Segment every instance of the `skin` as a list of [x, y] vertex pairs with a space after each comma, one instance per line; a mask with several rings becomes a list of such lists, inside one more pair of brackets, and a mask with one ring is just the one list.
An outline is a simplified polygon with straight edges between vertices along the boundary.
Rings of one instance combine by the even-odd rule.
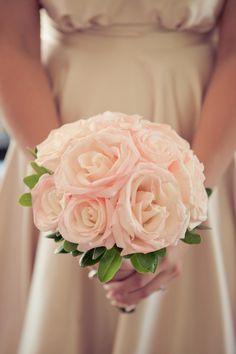
[[[60, 119], [54, 103], [47, 74], [40, 60], [40, 41], [39, 10], [37, 0], [10, 0], [6, 1], [0, 0], [0, 45], [1, 49], [0, 64], [0, 101], [1, 113], [5, 116], [10, 130], [19, 144], [22, 148], [35, 146], [47, 136], [51, 129], [56, 128], [60, 125]], [[220, 38], [216, 65], [206, 94], [200, 119], [192, 144], [194, 151], [205, 166], [206, 186], [215, 187], [219, 182], [230, 162], [236, 147], [235, 132], [236, 128], [236, 28], [234, 23], [236, 16], [236, 0], [227, 0], [220, 22]], [[170, 281], [181, 273], [184, 256], [188, 250], [189, 246], [181, 243], [176, 247], [168, 248], [168, 255], [161, 263], [157, 274], [141, 274], [133, 272], [127, 277], [127, 272], [131, 268], [127, 264], [118, 275], [119, 279], [126, 277], [124, 280], [110, 282], [104, 286], [111, 303], [117, 306], [135, 305], [148, 296], [162, 287], [167, 286]]]
[[40, 35], [39, 10], [37, 2], [32, 0], [10, 0], [6, 1], [0, 0], [0, 46], [1, 50], [0, 61], [0, 115], [6, 117], [6, 122], [10, 131], [25, 152], [25, 147], [34, 147], [45, 138], [52, 129], [59, 126], [59, 119], [50, 89], [49, 81], [46, 73], [40, 60]]

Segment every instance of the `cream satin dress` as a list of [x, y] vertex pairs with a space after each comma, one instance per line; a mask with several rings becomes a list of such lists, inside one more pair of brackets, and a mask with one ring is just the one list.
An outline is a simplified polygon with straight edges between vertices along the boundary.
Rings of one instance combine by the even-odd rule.
[[[0, 205], [0, 354], [235, 354], [233, 317], [235, 313], [235, 168], [233, 162], [224, 177], [219, 188], [215, 190], [210, 202], [209, 220], [212, 230], [204, 233], [202, 244], [191, 248], [186, 258], [182, 275], [169, 284], [166, 291], [153, 294], [138, 307], [136, 313], [131, 315], [121, 314], [109, 304], [102, 287], [96, 280], [88, 280], [87, 271], [79, 269], [78, 260], [69, 256], [53, 254], [54, 244], [42, 236], [38, 238], [32, 226], [31, 211], [17, 205], [18, 195], [23, 192], [22, 178], [26, 173], [26, 162], [13, 142], [7, 157], [5, 177], [1, 184]], [[54, 97], [62, 123], [90, 116], [106, 110], [137, 113], [153, 121], [168, 123], [190, 142], [202, 109], [202, 104], [214, 63], [215, 51], [214, 30], [223, 7], [223, 1], [217, 0], [42, 0], [42, 60], [49, 76]]]

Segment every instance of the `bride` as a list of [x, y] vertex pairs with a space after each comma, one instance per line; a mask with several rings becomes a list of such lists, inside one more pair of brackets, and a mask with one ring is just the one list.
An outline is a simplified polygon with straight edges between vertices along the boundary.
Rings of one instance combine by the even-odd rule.
[[[91, 354], [95, 353], [112, 354], [233, 354], [235, 350], [234, 334], [235, 304], [235, 166], [233, 158], [236, 145], [236, 107], [235, 103], [236, 85], [236, 4], [234, 0], [124, 0], [20, 0], [0, 1], [0, 107], [12, 139], [5, 163], [5, 172], [0, 191], [0, 350], [2, 354]], [[193, 149], [205, 166], [206, 186], [214, 189], [209, 206], [209, 223], [212, 230], [203, 235], [203, 243], [197, 247], [178, 246], [168, 250], [168, 257], [160, 266], [157, 274], [145, 275], [135, 273], [123, 281], [115, 281], [104, 286], [88, 278], [86, 271], [80, 269], [75, 258], [52, 255], [54, 246], [33, 228], [31, 211], [17, 205], [18, 196], [23, 192], [22, 177], [26, 175], [27, 159], [26, 147], [34, 147], [45, 138], [50, 131], [64, 123], [91, 116], [107, 110], [141, 115], [146, 119], [169, 124], [191, 143]], [[138, 305], [134, 314], [118, 313], [116, 306]]]

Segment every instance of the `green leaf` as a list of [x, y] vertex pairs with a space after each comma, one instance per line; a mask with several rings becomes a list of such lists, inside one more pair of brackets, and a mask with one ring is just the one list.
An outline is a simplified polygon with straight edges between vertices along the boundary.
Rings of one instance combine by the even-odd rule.
[[102, 255], [103, 255], [106, 250], [106, 248], [104, 247], [96, 247], [98, 248], [94, 248], [93, 255], [92, 254], [92, 259], [96, 260], [96, 259]]
[[142, 255], [143, 254], [138, 253], [137, 254], [133, 254], [130, 259], [131, 259], [131, 262], [136, 271], [141, 273], [145, 272], [149, 272], [150, 271], [149, 268], [144, 267], [142, 263], [142, 259], [141, 261], [140, 259]]
[[32, 167], [39, 176], [42, 176], [43, 174], [47, 174], [46, 173], [51, 175], [52, 173], [53, 175], [53, 172], [46, 168], [42, 166], [40, 166], [34, 161], [30, 163], [32, 164], [31, 165]]
[[77, 250], [74, 250], [70, 252], [73, 257], [76, 257], [84, 253], [80, 251], [76, 249]]
[[132, 308], [131, 306], [131, 309], [128, 309], [124, 307], [120, 307], [116, 306], [118, 310], [122, 313], [128, 314], [133, 313], [137, 310], [136, 309], [135, 307]]
[[211, 227], [210, 227], [203, 225], [198, 225], [194, 230], [196, 229], [201, 230], [211, 230]]
[[108, 250], [106, 250], [104, 254], [103, 254], [99, 264], [98, 271], [98, 277], [101, 282], [107, 282], [111, 280], [120, 268], [120, 267], [122, 263], [122, 256], [121, 258], [119, 249], [115, 246], [114, 247]]
[[45, 237], [49, 239], [53, 239], [56, 243], [57, 242], [64, 240], [64, 239], [61, 234], [57, 231], [57, 232], [46, 235]]
[[166, 256], [167, 251], [166, 248], [163, 248], [157, 251], [156, 252], [158, 256], [162, 257]]
[[99, 257], [94, 260], [93, 257], [94, 249], [92, 249], [84, 253], [83, 254], [80, 259], [80, 263], [79, 261], [81, 267], [83, 268], [98, 263], [102, 256]]
[[128, 259], [130, 259], [132, 256], [132, 254], [128, 254], [128, 255], [123, 256], [123, 258]]
[[26, 176], [23, 180], [24, 182], [26, 186], [28, 186], [30, 189], [35, 188], [33, 187], [37, 184], [40, 177], [40, 176], [36, 174], [32, 174], [34, 175]]
[[139, 253], [133, 254], [131, 258], [131, 262], [133, 266], [137, 271], [141, 273], [152, 272], [154, 273], [156, 270], [158, 262], [158, 256], [157, 252], [146, 253], [148, 254]]
[[32, 157], [37, 158], [37, 154], [38, 150], [36, 146], [34, 149], [28, 148], [26, 149], [34, 156]]
[[64, 238], [60, 235], [59, 235], [55, 237], [54, 240], [55, 242], [59, 242], [64, 240]]
[[58, 233], [56, 231], [55, 233], [49, 234], [45, 236], [46, 238], [51, 239], [55, 239], [57, 237]]
[[208, 188], [206, 188], [206, 192], [208, 196], [208, 199], [210, 197], [213, 191], [212, 189]]
[[26, 207], [31, 207], [32, 205], [32, 198], [31, 193], [25, 193], [21, 195], [18, 202], [23, 206]]
[[184, 242], [188, 244], [199, 244], [201, 242], [201, 238], [199, 234], [197, 234], [192, 231], [187, 230], [185, 234], [185, 238], [184, 239], [180, 239]]
[[70, 242], [66, 240], [65, 240], [63, 244], [64, 250], [68, 252], [71, 252], [77, 249], [78, 245], [78, 244]]
[[68, 253], [64, 248], [63, 242], [61, 245], [57, 247], [54, 251], [54, 254], [61, 254]]

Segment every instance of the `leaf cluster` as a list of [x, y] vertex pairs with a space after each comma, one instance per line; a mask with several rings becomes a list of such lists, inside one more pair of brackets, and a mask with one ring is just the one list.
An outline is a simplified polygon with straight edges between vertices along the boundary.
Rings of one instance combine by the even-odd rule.
[[[38, 182], [41, 176], [45, 174], [53, 174], [53, 172], [46, 168], [42, 166], [40, 166], [34, 161], [32, 161], [31, 164], [32, 167], [35, 172], [35, 173], [28, 176], [24, 177], [23, 181], [26, 186], [31, 190], [33, 189]], [[31, 192], [28, 192], [21, 195], [18, 201], [22, 206], [27, 207], [31, 207], [32, 205], [32, 197]]]

